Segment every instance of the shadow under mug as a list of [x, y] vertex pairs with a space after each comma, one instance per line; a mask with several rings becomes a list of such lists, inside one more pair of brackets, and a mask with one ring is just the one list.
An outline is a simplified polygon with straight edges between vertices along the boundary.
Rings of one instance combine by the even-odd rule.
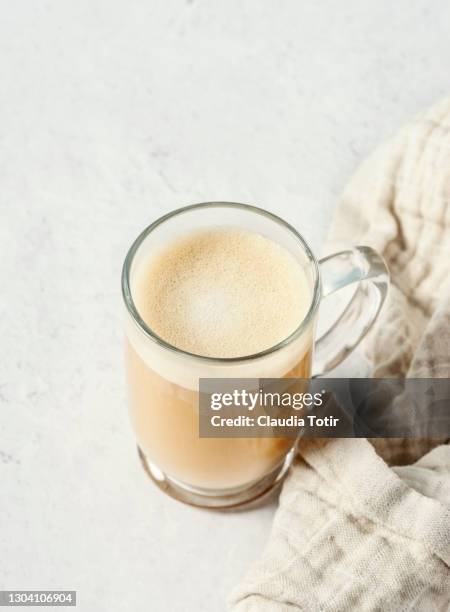
[[[381, 256], [369, 247], [360, 246], [317, 260], [300, 234], [282, 219], [264, 210], [248, 205], [225, 202], [211, 202], [184, 207], [161, 217], [142, 232], [131, 246], [124, 263], [122, 275], [122, 290], [125, 307], [126, 365], [130, 419], [137, 439], [140, 458], [148, 474], [160, 488], [173, 497], [186, 503], [213, 508], [233, 507], [248, 503], [263, 495], [280, 483], [292, 463], [296, 448], [296, 440], [281, 438], [199, 438], [199, 402], [198, 383], [200, 378], [307, 378], [327, 373], [351, 353], [376, 320], [387, 293], [389, 281], [388, 270]], [[304, 269], [311, 291], [311, 302], [306, 315], [291, 335], [275, 345], [259, 353], [237, 358], [212, 358], [183, 351], [168, 343], [149, 328], [138, 312], [133, 297], [133, 286], [136, 270], [156, 249], [180, 236], [203, 229], [225, 226], [249, 230], [263, 235], [286, 248]], [[317, 340], [314, 335], [319, 304], [321, 299], [355, 282], [357, 287], [353, 297], [335, 323]]]

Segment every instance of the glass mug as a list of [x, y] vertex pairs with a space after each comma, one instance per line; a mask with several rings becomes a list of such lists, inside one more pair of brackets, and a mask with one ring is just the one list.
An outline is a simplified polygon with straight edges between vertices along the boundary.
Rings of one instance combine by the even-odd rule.
[[[292, 463], [296, 447], [296, 440], [281, 438], [199, 438], [199, 378], [307, 378], [324, 374], [339, 364], [357, 345], [375, 321], [385, 299], [389, 281], [388, 270], [382, 258], [372, 248], [359, 246], [317, 261], [304, 239], [294, 228], [280, 218], [264, 210], [248, 205], [224, 202], [211, 202], [184, 207], [161, 217], [142, 232], [131, 246], [124, 263], [122, 275], [122, 290], [125, 307], [126, 365], [130, 418], [137, 439], [139, 456], [148, 474], [159, 487], [173, 497], [184, 502], [205, 507], [231, 507], [249, 502], [266, 493], [281, 481]], [[190, 353], [176, 348], [158, 336], [142, 319], [133, 301], [133, 279], [140, 264], [148, 259], [153, 251], [177, 238], [198, 230], [219, 227], [231, 227], [256, 232], [283, 246], [303, 266], [311, 291], [311, 302], [304, 318], [290, 336], [260, 353], [236, 358], [214, 358]], [[337, 321], [317, 340], [314, 336], [318, 308], [322, 298], [352, 283], [359, 283], [353, 297]]]

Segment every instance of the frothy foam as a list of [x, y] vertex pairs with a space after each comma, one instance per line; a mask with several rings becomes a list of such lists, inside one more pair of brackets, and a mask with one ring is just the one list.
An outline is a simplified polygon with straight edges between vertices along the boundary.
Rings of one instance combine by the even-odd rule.
[[238, 229], [205, 230], [190, 234], [183, 238], [174, 240], [150, 255], [139, 267], [133, 278], [133, 298], [141, 317], [157, 335], [178, 348], [200, 355], [212, 357], [239, 357], [260, 352], [287, 338], [298, 326], [305, 316], [311, 301], [311, 291], [303, 268], [288, 251], [275, 242], [256, 233]]

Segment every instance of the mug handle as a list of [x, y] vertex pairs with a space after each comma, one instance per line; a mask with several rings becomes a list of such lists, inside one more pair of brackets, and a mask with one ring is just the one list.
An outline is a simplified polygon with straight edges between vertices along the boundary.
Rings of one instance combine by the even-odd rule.
[[366, 246], [357, 246], [351, 250], [343, 251], [318, 260], [322, 284], [322, 298], [329, 296], [336, 291], [356, 282], [358, 286], [352, 298], [342, 313], [332, 326], [315, 342], [313, 377], [324, 375], [343, 361], [355, 348], [364, 337], [375, 322], [385, 300], [389, 285], [389, 272], [386, 264], [381, 255], [371, 248]]

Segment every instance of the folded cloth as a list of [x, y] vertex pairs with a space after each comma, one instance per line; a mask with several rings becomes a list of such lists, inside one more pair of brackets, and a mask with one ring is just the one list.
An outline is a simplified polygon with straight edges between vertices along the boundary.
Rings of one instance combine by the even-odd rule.
[[[395, 440], [334, 439], [303, 441], [294, 466], [284, 485], [271, 534], [262, 559], [254, 565], [230, 598], [233, 612], [266, 611], [384, 611], [418, 610], [426, 612], [450, 610], [450, 446], [434, 440]], [[353, 242], [370, 245], [383, 254], [391, 270], [392, 284], [387, 306], [361, 348], [375, 376], [450, 377], [450, 98], [421, 115], [365, 162], [350, 183], [338, 207], [329, 242], [330, 252]]]

